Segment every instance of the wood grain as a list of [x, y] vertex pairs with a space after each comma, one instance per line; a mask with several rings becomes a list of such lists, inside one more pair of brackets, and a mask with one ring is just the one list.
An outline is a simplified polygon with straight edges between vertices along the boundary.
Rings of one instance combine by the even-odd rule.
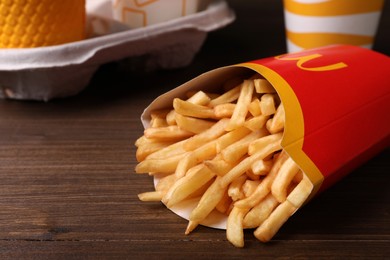
[[[390, 190], [387, 185], [390, 181], [390, 148], [357, 169], [342, 181], [307, 205], [293, 216], [270, 243], [264, 244], [257, 241], [250, 230], [245, 232], [245, 249], [237, 249], [227, 242], [224, 231], [201, 227], [189, 236], [183, 235], [187, 222], [176, 216], [159, 203], [140, 203], [136, 194], [153, 189], [151, 177], [135, 174], [133, 170], [136, 164], [134, 142], [143, 132], [139, 117], [144, 107], [156, 96], [212, 68], [262, 57], [279, 54], [285, 51], [282, 9], [279, 1], [236, 1], [228, 1], [236, 9], [237, 21], [233, 25], [210, 34], [201, 51], [190, 66], [177, 70], [142, 73], [129, 71], [120, 63], [106, 64], [99, 70], [86, 90], [74, 97], [51, 101], [47, 103], [0, 100], [0, 259], [116, 258], [179, 259], [192, 257], [199, 258], [240, 258], [245, 257], [284, 258], [335, 258], [339, 259], [362, 258], [386, 258], [390, 253]], [[389, 54], [390, 39], [387, 33], [390, 21], [388, 16], [383, 16], [376, 46], [377, 50]], [[390, 13], [389, 2], [384, 12]], [[258, 22], [258, 28], [252, 25]]]

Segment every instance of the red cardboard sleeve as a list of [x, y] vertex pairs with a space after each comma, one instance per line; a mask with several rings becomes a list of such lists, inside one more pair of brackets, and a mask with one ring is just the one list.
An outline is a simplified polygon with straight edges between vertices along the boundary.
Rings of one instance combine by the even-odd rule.
[[249, 62], [241, 65], [256, 71], [268, 79], [277, 91], [285, 107], [286, 115], [286, 121], [285, 134], [282, 145], [290, 155], [310, 178], [315, 186], [323, 190], [327, 188], [380, 151], [389, 146], [390, 140], [390, 59], [386, 56], [367, 49], [351, 46], [331, 46]]

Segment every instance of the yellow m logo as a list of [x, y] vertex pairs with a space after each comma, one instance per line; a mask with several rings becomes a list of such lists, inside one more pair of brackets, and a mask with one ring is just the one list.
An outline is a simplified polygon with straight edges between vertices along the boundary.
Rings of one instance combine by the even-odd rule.
[[348, 67], [346, 63], [341, 62], [325, 66], [317, 67], [305, 67], [304, 64], [308, 61], [316, 59], [322, 57], [322, 55], [320, 54], [312, 54], [310, 55], [298, 57], [283, 57], [283, 55], [274, 57], [279, 60], [285, 60], [292, 61], [296, 60], [297, 61], [297, 65], [300, 69], [310, 71], [328, 71], [340, 69]]

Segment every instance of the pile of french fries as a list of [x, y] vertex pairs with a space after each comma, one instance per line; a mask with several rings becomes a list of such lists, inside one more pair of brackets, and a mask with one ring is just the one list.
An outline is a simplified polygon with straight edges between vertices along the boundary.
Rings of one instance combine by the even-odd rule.
[[227, 239], [236, 247], [244, 247], [244, 229], [255, 229], [254, 236], [261, 241], [266, 242], [272, 238], [283, 224], [307, 199], [313, 188], [312, 183], [282, 148], [281, 141], [283, 136], [285, 117], [284, 107], [274, 89], [269, 82], [257, 75], [248, 78], [230, 79], [221, 86], [221, 93], [189, 92], [185, 99], [174, 98], [172, 108], [152, 111], [150, 125], [135, 143], [137, 148], [136, 157], [139, 162], [135, 169], [136, 173], [146, 173], [153, 176], [158, 175], [160, 179], [156, 186], [156, 190], [139, 194], [140, 201], [162, 201], [169, 209], [183, 201], [199, 197], [199, 202], [190, 214], [189, 221], [185, 234], [189, 234], [193, 230], [215, 210], [227, 215], [226, 229]]

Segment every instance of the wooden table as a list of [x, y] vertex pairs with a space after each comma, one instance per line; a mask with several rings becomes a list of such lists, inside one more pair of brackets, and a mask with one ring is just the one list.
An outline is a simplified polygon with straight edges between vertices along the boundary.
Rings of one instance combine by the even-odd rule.
[[[86, 90], [74, 97], [51, 101], [47, 103], [4, 100], [0, 102], [0, 258], [18, 259], [97, 258], [225, 258], [263, 257], [276, 258], [374, 258], [383, 259], [390, 255], [390, 149], [386, 150], [356, 170], [342, 181], [303, 208], [291, 218], [270, 243], [263, 244], [256, 240], [250, 231], [245, 232], [245, 249], [234, 248], [226, 239], [224, 231], [200, 227], [191, 235], [185, 237], [184, 232], [187, 222], [169, 211], [160, 203], [141, 203], [137, 197], [138, 193], [153, 189], [152, 180], [147, 176], [133, 174], [136, 163], [134, 141], [143, 133], [139, 117], [144, 107], [156, 96], [210, 69], [224, 65], [285, 53], [285, 42], [281, 1], [266, 0], [260, 1], [245, 1], [231, 0], [229, 4], [236, 10], [237, 18], [235, 23], [223, 29], [210, 34], [202, 49], [190, 66], [177, 70], [148, 73], [130, 72], [119, 63], [107, 64], [99, 70]], [[390, 3], [387, 1], [379, 30], [375, 49], [390, 55]]]

